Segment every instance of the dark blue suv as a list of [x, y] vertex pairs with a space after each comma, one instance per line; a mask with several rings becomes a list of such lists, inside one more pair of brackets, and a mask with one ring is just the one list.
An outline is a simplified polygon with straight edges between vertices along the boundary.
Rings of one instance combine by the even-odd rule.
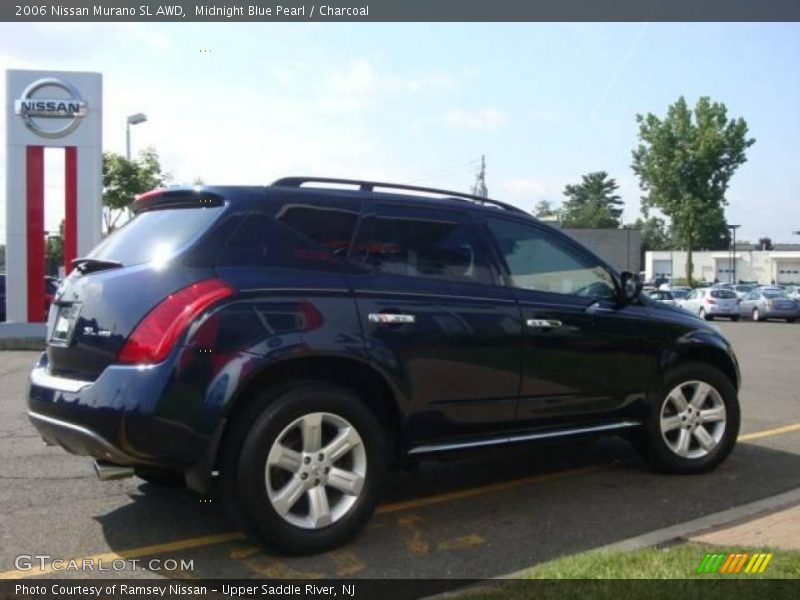
[[166, 188], [143, 195], [134, 202], [135, 218], [82, 259], [62, 285], [49, 312], [47, 349], [31, 373], [28, 414], [45, 440], [94, 459], [101, 479], [136, 474], [152, 483], [179, 479], [195, 490], [206, 491], [218, 471], [224, 494], [242, 525], [267, 544], [289, 553], [317, 552], [341, 543], [365, 525], [377, 502], [383, 472], [390, 466], [441, 453], [535, 440], [602, 434], [625, 435], [658, 470], [696, 474], [716, 467], [733, 449], [739, 426], [739, 368], [730, 345], [713, 326], [692, 315], [645, 298], [634, 275], [616, 271], [574, 240], [514, 207], [488, 199], [434, 189], [359, 181], [288, 177], [266, 187]]

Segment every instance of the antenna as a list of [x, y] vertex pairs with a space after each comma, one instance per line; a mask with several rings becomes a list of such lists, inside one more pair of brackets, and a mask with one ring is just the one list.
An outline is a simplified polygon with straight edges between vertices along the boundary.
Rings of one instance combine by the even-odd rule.
[[481, 163], [477, 173], [475, 182], [471, 189], [471, 195], [483, 198], [488, 198], [488, 189], [486, 183], [486, 166], [485, 155], [481, 155]]

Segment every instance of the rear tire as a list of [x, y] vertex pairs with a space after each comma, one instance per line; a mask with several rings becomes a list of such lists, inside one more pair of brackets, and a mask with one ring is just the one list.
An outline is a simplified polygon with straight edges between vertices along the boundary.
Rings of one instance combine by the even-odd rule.
[[650, 412], [633, 444], [643, 456], [657, 471], [679, 474], [698, 474], [712, 470], [725, 460], [735, 446], [740, 424], [740, 409], [736, 389], [729, 379], [719, 370], [705, 363], [688, 362], [678, 365], [669, 373], [656, 393], [650, 395]]
[[301, 555], [322, 552], [341, 545], [359, 532], [371, 517], [378, 499], [386, 462], [385, 434], [376, 417], [351, 390], [327, 382], [298, 382], [259, 397], [235, 431], [237, 438], [229, 439], [223, 471], [223, 488], [228, 504], [234, 507], [240, 524], [264, 544], [289, 555]]
[[786, 321], [788, 323], [794, 323], [796, 322], [796, 318], [787, 318]]
[[738, 322], [740, 320], [740, 316], [732, 316], [731, 319], [732, 322]]
[[763, 319], [760, 314], [759, 310], [755, 307], [752, 312], [752, 320], [755, 322], [759, 322], [763, 321]]

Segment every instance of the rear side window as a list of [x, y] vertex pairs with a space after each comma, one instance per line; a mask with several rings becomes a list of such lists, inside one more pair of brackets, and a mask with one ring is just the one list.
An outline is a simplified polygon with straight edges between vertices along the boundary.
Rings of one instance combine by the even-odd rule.
[[717, 299], [733, 299], [737, 297], [734, 292], [726, 289], [718, 289], [710, 291], [710, 296]]
[[457, 282], [487, 284], [492, 282], [488, 269], [479, 248], [474, 227], [468, 216], [457, 212], [421, 208], [382, 206], [376, 209], [375, 213], [364, 218], [353, 248], [352, 261], [369, 270], [380, 273], [435, 279]]
[[360, 202], [338, 198], [334, 199], [319, 199], [312, 202], [287, 200], [276, 205], [270, 210], [249, 215], [229, 241], [218, 262], [220, 266], [282, 267], [287, 268], [321, 270], [338, 270], [344, 263], [360, 210]]
[[108, 237], [89, 254], [91, 258], [116, 261], [128, 266], [149, 262], [164, 262], [207, 229], [223, 210], [222, 206], [216, 207], [190, 207], [155, 209], [143, 212]]

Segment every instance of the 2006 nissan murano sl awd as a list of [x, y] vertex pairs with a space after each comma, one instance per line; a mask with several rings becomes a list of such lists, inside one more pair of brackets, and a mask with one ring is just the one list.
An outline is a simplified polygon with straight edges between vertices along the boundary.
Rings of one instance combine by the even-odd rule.
[[75, 264], [50, 308], [46, 350], [30, 373], [29, 416], [45, 441], [93, 458], [100, 478], [134, 474], [155, 483], [180, 477], [192, 490], [207, 491], [218, 471], [222, 493], [243, 527], [272, 547], [295, 554], [318, 552], [339, 545], [359, 531], [376, 507], [383, 473], [390, 465], [451, 451], [559, 437], [608, 434], [625, 436], [657, 470], [695, 474], [713, 469], [732, 452], [739, 426], [739, 368], [731, 346], [714, 327], [691, 314], [645, 298], [634, 275], [618, 272], [568, 236], [510, 205], [453, 192], [374, 182], [297, 177], [279, 180], [267, 187], [168, 188], [143, 195], [134, 202], [134, 218]]

